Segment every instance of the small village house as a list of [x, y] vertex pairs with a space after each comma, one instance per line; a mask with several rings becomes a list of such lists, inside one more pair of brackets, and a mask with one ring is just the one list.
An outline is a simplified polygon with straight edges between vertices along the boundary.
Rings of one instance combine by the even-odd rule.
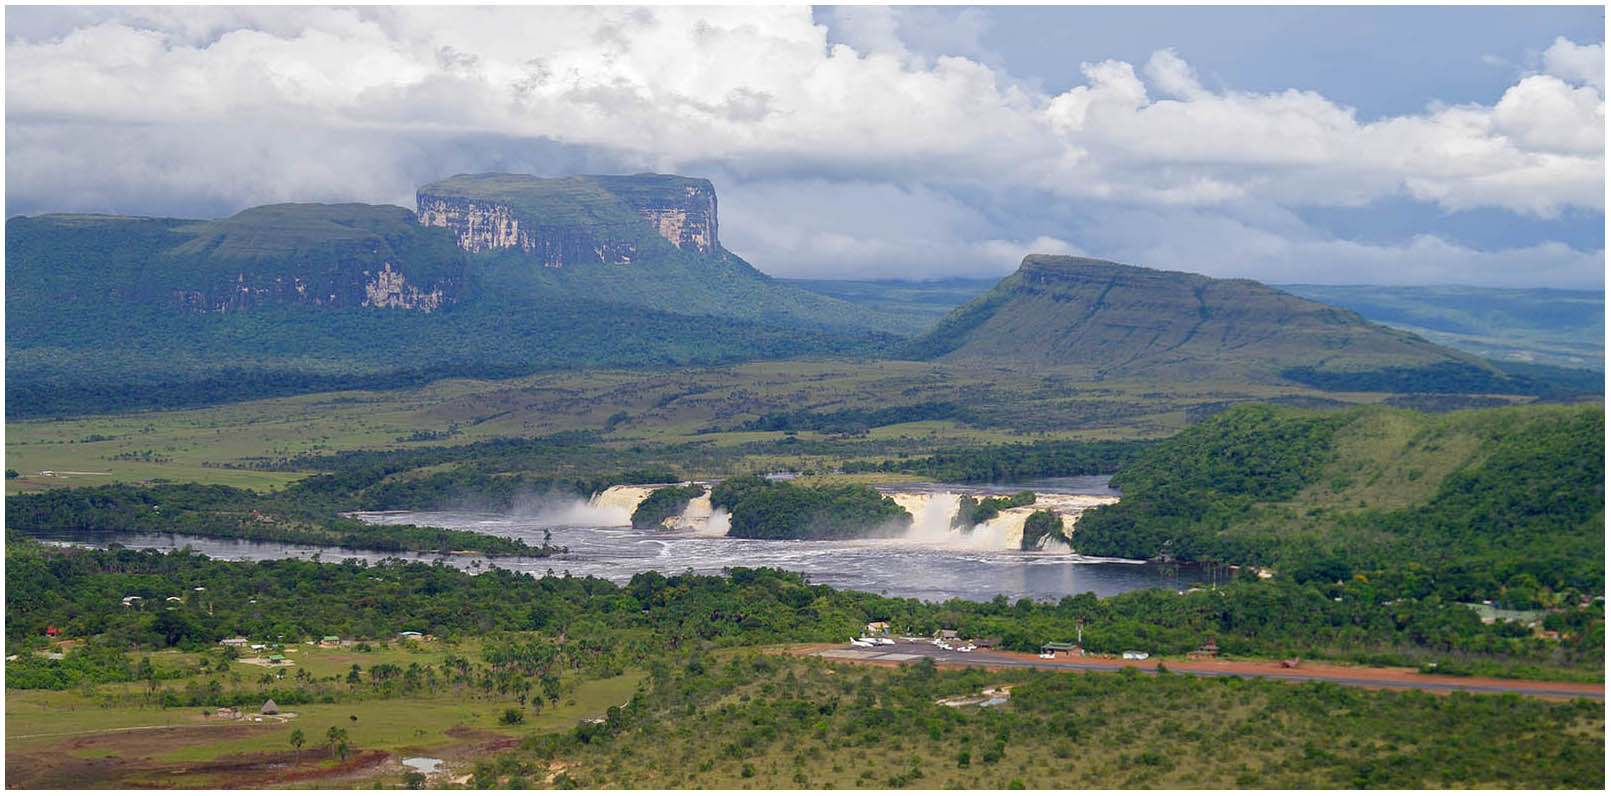
[[887, 635], [890, 629], [888, 622], [870, 622], [866, 624], [866, 631], [868, 635]]
[[273, 699], [268, 699], [264, 704], [260, 712], [264, 715], [277, 715], [280, 711]]

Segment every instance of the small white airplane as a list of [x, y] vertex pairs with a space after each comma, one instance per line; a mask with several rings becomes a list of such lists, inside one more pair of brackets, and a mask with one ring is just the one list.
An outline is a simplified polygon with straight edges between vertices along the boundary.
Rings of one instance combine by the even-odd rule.
[[877, 638], [876, 641], [879, 645], [894, 645], [895, 641], [893, 639], [885, 638]]
[[859, 640], [854, 638], [852, 638], [850, 642], [852, 646], [861, 647], [872, 647], [876, 645], [872, 641], [864, 639]]

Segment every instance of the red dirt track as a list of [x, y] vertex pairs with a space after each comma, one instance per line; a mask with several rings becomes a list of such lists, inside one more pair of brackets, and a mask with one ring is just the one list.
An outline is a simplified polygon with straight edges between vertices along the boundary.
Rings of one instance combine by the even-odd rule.
[[[925, 643], [903, 643], [871, 648], [852, 648], [841, 645], [811, 645], [791, 648], [791, 654], [824, 656], [836, 662], [876, 665], [897, 665], [926, 657], [934, 658], [938, 665], [948, 667], [976, 666], [992, 670], [1029, 667], [1057, 671], [1114, 671], [1130, 666], [1143, 673], [1153, 673], [1160, 662], [1171, 672], [1204, 676], [1237, 676], [1308, 682], [1329, 682], [1365, 688], [1412, 689], [1444, 693], [1459, 691], [1487, 693], [1511, 693], [1548, 699], [1604, 699], [1603, 683], [1574, 683], [1428, 675], [1409, 668], [1348, 666], [1335, 664], [1301, 662], [1297, 668], [1283, 668], [1278, 662], [1171, 660], [1154, 658], [1138, 661], [1093, 656], [1046, 659], [1030, 654], [1000, 651], [979, 651], [968, 653], [942, 650]], [[881, 659], [876, 656], [891, 654], [899, 657]]]

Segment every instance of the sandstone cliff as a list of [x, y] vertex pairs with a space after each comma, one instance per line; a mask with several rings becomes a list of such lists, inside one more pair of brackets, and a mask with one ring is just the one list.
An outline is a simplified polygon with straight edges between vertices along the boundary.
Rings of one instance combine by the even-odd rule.
[[446, 228], [464, 251], [474, 252], [517, 247], [545, 265], [555, 268], [585, 264], [625, 264], [663, 254], [669, 249], [710, 256], [718, 252], [716, 196], [710, 181], [667, 175], [536, 177], [521, 175], [486, 174], [457, 176], [422, 187], [417, 194], [419, 222], [425, 226]]
[[164, 289], [181, 309], [198, 312], [238, 311], [268, 304], [306, 304], [330, 308], [377, 307], [432, 312], [455, 300], [464, 282], [463, 257], [441, 233], [421, 229], [407, 209], [381, 206], [296, 204], [252, 208], [226, 219], [180, 226], [173, 231], [190, 239], [164, 252], [159, 262], [166, 277], [142, 289]]

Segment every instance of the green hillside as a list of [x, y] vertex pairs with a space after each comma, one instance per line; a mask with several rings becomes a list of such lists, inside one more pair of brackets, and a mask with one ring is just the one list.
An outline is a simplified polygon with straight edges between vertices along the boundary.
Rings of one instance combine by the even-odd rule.
[[50, 215], [9, 219], [6, 230], [8, 331], [17, 320], [24, 335], [37, 324], [49, 324], [63, 305], [87, 307], [110, 316], [124, 306], [135, 302], [180, 313], [213, 312], [289, 304], [335, 307], [362, 307], [368, 297], [365, 288], [384, 267], [403, 274], [406, 282], [428, 291], [440, 290], [447, 301], [455, 299], [465, 277], [463, 256], [443, 231], [419, 227], [408, 210], [395, 206], [290, 204], [251, 208], [229, 218], [202, 222], [168, 219]]
[[1326, 413], [1257, 405], [1233, 408], [1151, 448], [1112, 481], [1125, 492], [1123, 502], [1088, 513], [1075, 527], [1074, 544], [1080, 552], [1135, 557], [1171, 556], [1178, 559], [1272, 566], [1302, 579], [1345, 580], [1359, 572], [1376, 582], [1379, 570], [1424, 582], [1415, 588], [1447, 591], [1447, 596], [1485, 600], [1509, 593], [1515, 602], [1532, 602], [1542, 586], [1598, 594], [1604, 585], [1604, 407], [1520, 407], [1433, 414], [1377, 407]]
[[1413, 335], [1373, 324], [1351, 311], [1303, 299], [1250, 280], [1220, 280], [1183, 272], [1162, 271], [1082, 258], [1030, 254], [1018, 270], [982, 296], [950, 313], [930, 332], [908, 343], [903, 353], [914, 358], [1077, 369], [1094, 378], [1243, 378], [1261, 381], [1290, 379], [1322, 388], [1406, 392], [1517, 392], [1502, 373], [1480, 359], [1432, 344]]
[[1462, 286], [1295, 285], [1278, 286], [1299, 296], [1352, 309], [1370, 320], [1415, 333], [1432, 341], [1495, 360], [1604, 371], [1605, 305], [1603, 291], [1483, 288]]

